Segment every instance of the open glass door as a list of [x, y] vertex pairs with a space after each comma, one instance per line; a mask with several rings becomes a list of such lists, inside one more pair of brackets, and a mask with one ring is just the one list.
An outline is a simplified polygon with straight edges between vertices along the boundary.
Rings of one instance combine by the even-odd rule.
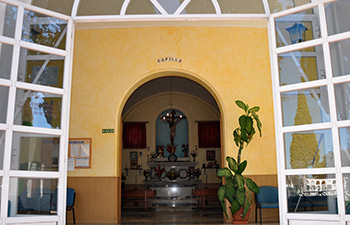
[[26, 4], [14, 1], [0, 0], [0, 168], [1, 192], [1, 203], [0, 216], [1, 224], [65, 224], [66, 202], [66, 164], [67, 154], [71, 67], [71, 36], [73, 24], [70, 17]]
[[280, 194], [280, 214], [281, 224], [299, 225], [312, 224], [344, 224], [350, 224], [350, 160], [350, 52], [350, 27], [349, 23], [350, 1], [345, 0], [333, 1], [317, 1], [270, 15], [270, 31], [272, 55], [275, 112]]

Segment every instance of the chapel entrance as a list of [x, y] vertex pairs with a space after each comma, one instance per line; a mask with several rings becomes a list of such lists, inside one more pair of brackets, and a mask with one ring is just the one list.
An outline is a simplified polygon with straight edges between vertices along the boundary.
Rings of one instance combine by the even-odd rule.
[[217, 214], [222, 221], [222, 210], [216, 196], [217, 190], [221, 183], [221, 179], [215, 175], [221, 166], [220, 110], [214, 98], [206, 89], [194, 81], [184, 78], [172, 76], [155, 79], [148, 82], [139, 87], [130, 97], [126, 103], [122, 113], [123, 127], [122, 173], [122, 217], [135, 214], [151, 216], [165, 210], [173, 213], [183, 211], [187, 213], [208, 214]]

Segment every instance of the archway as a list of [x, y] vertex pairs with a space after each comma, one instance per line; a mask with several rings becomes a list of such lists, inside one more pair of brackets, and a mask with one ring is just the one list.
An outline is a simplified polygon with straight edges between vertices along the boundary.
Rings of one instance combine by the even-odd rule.
[[[197, 207], [197, 201], [194, 190], [207, 188], [213, 190], [213, 201], [204, 202], [199, 208], [212, 206], [218, 210], [219, 221], [223, 219], [220, 205], [216, 202], [216, 190], [222, 182], [216, 175], [216, 169], [221, 167], [223, 154], [220, 135], [216, 136], [216, 140], [206, 143], [199, 140], [203, 138], [201, 125], [206, 124], [206, 132], [217, 129], [217, 133], [221, 133], [220, 129], [221, 111], [214, 97], [201, 85], [194, 81], [184, 74], [180, 77], [175, 72], [172, 76], [168, 72], [166, 76], [159, 76], [137, 86], [127, 99], [123, 107], [122, 117], [123, 127], [123, 144], [120, 148], [121, 163], [119, 168], [123, 178], [122, 183], [122, 209], [142, 208], [142, 213], [150, 214], [155, 211], [150, 211], [149, 205], [144, 201], [139, 202], [137, 197], [144, 199], [143, 194], [149, 191], [153, 191], [153, 201], [152, 208], [167, 207], [177, 209], [181, 206], [191, 209]], [[161, 144], [156, 140], [157, 128], [159, 129], [159, 115], [169, 112], [173, 109], [178, 114], [183, 115], [188, 133], [188, 144], [178, 143], [176, 137], [173, 152], [168, 148], [170, 144], [165, 142]], [[175, 135], [181, 136], [181, 129], [185, 128], [180, 126]], [[169, 91], [169, 80], [173, 80]], [[165, 127], [170, 129], [170, 124], [166, 123]], [[177, 157], [171, 159], [168, 155], [174, 155]], [[134, 196], [142, 189], [140, 196]], [[171, 134], [164, 131], [166, 136]]]

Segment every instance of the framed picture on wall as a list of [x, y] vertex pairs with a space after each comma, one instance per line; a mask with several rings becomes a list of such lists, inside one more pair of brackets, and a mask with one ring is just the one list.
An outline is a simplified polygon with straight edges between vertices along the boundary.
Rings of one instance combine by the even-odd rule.
[[138, 167], [138, 152], [134, 151], [131, 151], [130, 154], [130, 169], [137, 169]]
[[206, 153], [206, 161], [212, 161], [216, 160], [215, 151], [216, 150], [207, 150]]

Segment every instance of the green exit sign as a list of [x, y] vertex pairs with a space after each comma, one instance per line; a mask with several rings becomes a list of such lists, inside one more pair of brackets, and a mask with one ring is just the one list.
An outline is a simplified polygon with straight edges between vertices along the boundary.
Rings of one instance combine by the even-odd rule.
[[114, 129], [102, 129], [102, 133], [114, 133]]

